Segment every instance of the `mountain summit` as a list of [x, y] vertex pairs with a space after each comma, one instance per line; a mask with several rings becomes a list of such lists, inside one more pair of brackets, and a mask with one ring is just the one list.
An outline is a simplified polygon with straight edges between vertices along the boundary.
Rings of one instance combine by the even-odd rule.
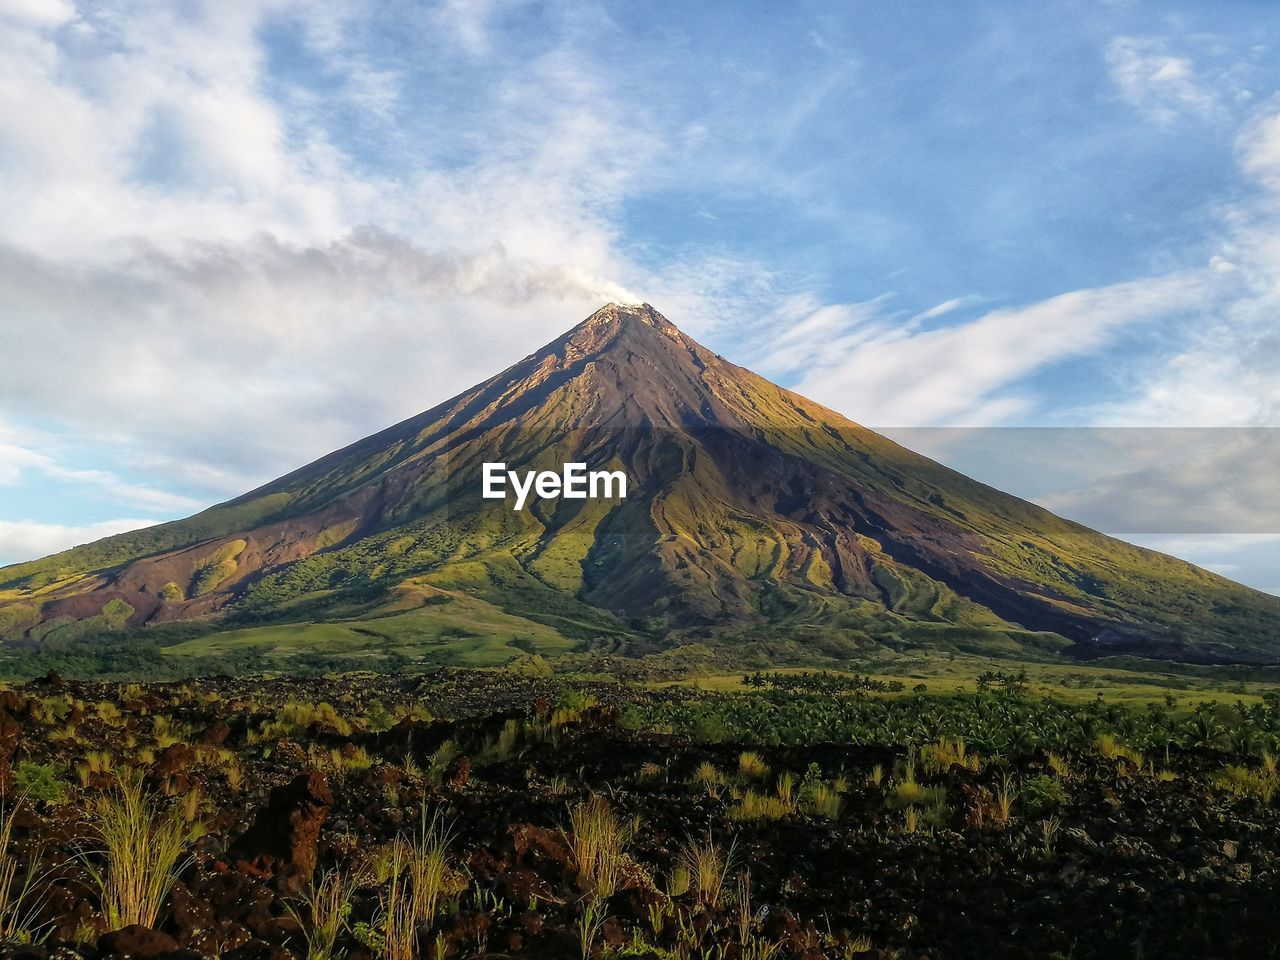
[[[956, 473], [730, 362], [692, 340], [650, 306], [609, 304], [536, 353], [449, 401], [192, 518], [109, 538], [31, 563], [0, 569], [0, 633], [11, 643], [31, 644], [133, 631], [186, 620], [225, 630], [228, 641], [306, 644], [309, 636], [374, 638], [407, 650], [479, 650], [478, 638], [497, 639], [507, 655], [584, 647], [643, 651], [697, 638], [726, 643], [778, 642], [836, 657], [875, 643], [1000, 652], [1064, 650], [1079, 657], [1118, 652], [1201, 661], [1246, 662], [1280, 660], [1280, 601], [1183, 562], [1109, 538]], [[524, 508], [483, 494], [486, 463], [516, 474], [560, 471], [566, 463], [626, 476], [627, 497], [533, 496]]]

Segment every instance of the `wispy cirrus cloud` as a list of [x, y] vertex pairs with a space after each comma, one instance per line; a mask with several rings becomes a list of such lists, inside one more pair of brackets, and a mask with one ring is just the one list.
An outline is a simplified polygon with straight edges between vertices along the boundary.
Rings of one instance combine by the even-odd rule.
[[922, 311], [910, 319], [914, 321], [925, 321], [938, 318], [975, 303], [981, 302], [982, 298], [977, 295], [970, 294], [950, 299]]
[[1236, 139], [1237, 161], [1251, 188], [1241, 199], [1222, 209], [1223, 239], [1212, 264], [1214, 272], [1228, 280], [1232, 295], [1218, 300], [1213, 312], [1188, 329], [1172, 351], [1134, 363], [1136, 389], [1124, 398], [1097, 404], [1092, 411], [1095, 421], [1115, 425], [1214, 426], [1280, 425], [1280, 335], [1274, 319], [1280, 314], [1280, 162], [1280, 100], [1271, 100], [1252, 112]]
[[1012, 393], [1022, 381], [1045, 366], [1099, 351], [1128, 326], [1204, 308], [1216, 294], [1222, 277], [1208, 268], [1097, 288], [1068, 292], [1038, 303], [989, 311], [975, 319], [943, 326], [928, 326], [926, 314], [909, 319], [882, 312], [880, 303], [821, 307], [791, 326], [770, 349], [765, 361], [776, 369], [798, 373], [795, 389], [872, 425], [983, 424], [1005, 420], [1035, 407], [1038, 398]]
[[0, 488], [18, 486], [31, 477], [61, 482], [82, 495], [146, 510], [169, 514], [197, 509], [204, 504], [200, 500], [149, 485], [130, 482], [107, 470], [69, 466], [49, 452], [57, 445], [51, 438], [13, 429], [0, 422]]

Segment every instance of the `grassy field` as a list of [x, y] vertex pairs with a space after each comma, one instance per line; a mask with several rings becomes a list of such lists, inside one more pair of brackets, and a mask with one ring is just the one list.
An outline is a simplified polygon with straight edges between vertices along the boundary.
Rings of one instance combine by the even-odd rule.
[[[959, 656], [952, 657], [904, 656], [850, 667], [885, 681], [900, 681], [907, 692], [924, 683], [929, 693], [946, 694], [976, 691], [980, 675], [990, 671], [1017, 672], [1025, 669], [1028, 678], [1027, 691], [1033, 695], [1050, 696], [1070, 702], [1088, 702], [1100, 696], [1109, 703], [1137, 705], [1167, 702], [1171, 696], [1176, 707], [1189, 708], [1202, 701], [1258, 703], [1266, 692], [1280, 688], [1274, 680], [1241, 680], [1222, 671], [1207, 670], [1201, 677], [1154, 665], [1144, 671], [1080, 663], [1012, 663], [1006, 660]], [[683, 686], [717, 692], [746, 691], [741, 671], [655, 683], [654, 687]], [[774, 673], [809, 673], [813, 667], [782, 667]], [[902, 694], [877, 694], [881, 696], [898, 696]]]
[[[262, 625], [204, 635], [162, 648], [166, 658], [223, 657], [252, 650], [265, 655], [268, 667], [285, 673], [298, 655], [370, 660], [370, 667], [391, 654], [417, 664], [496, 668], [531, 653], [550, 659], [574, 652], [575, 642], [552, 627], [503, 612], [499, 607], [464, 593], [429, 589], [440, 602], [422, 607], [420, 595], [404, 598], [407, 609], [383, 608], [382, 613], [339, 622]], [[1027, 693], [1079, 703], [1101, 698], [1109, 703], [1140, 705], [1157, 702], [1186, 709], [1202, 701], [1258, 703], [1266, 692], [1280, 688], [1280, 679], [1267, 672], [1242, 674], [1229, 668], [1187, 668], [1174, 664], [1093, 664], [1050, 660], [1023, 662], [974, 655], [883, 652], [876, 656], [831, 667], [871, 675], [882, 681], [899, 681], [907, 692], [923, 684], [931, 694], [974, 692], [983, 673], [1025, 671]], [[733, 666], [650, 682], [651, 688], [682, 686], [717, 692], [743, 691], [744, 668]], [[814, 665], [776, 666], [755, 664], [751, 668], [792, 674], [814, 670]], [[595, 668], [575, 660], [570, 670]]]
[[379, 659], [394, 653], [415, 661], [477, 667], [499, 666], [524, 653], [552, 657], [570, 652], [574, 644], [552, 628], [504, 612], [485, 601], [459, 593], [436, 592], [444, 602], [388, 615], [325, 623], [292, 623], [249, 627], [205, 635], [164, 648], [164, 654], [171, 658], [225, 656], [253, 648], [267, 654], [272, 665], [287, 671], [291, 659], [301, 654], [340, 657]]

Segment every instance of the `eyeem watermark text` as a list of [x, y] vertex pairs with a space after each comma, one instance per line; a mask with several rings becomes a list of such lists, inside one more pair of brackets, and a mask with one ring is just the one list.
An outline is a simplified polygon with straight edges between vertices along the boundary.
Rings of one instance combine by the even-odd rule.
[[486, 499], [506, 499], [508, 483], [515, 494], [514, 510], [523, 510], [531, 492], [541, 499], [563, 498], [570, 499], [625, 499], [627, 495], [627, 476], [621, 471], [588, 471], [586, 463], [565, 463], [559, 473], [552, 471], [525, 471], [522, 475], [514, 471], [507, 471], [505, 462], [485, 462], [483, 466], [483, 479], [482, 496]]

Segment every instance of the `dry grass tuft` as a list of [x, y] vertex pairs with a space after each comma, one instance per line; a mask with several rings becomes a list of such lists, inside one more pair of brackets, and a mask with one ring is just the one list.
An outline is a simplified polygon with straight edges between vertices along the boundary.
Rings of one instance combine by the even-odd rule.
[[736, 820], [780, 819], [794, 812], [794, 806], [780, 797], [761, 794], [753, 790], [747, 790], [736, 804], [727, 811], [728, 818]]
[[1047, 758], [1048, 765], [1058, 778], [1064, 780], [1069, 780], [1072, 776], [1072, 772], [1069, 764], [1067, 760], [1056, 753], [1050, 752]]
[[720, 907], [727, 879], [735, 863], [736, 840], [729, 843], [728, 847], [723, 847], [714, 841], [709, 833], [703, 841], [688, 840], [679, 852], [679, 859], [688, 872], [691, 888], [701, 902], [713, 907]]
[[832, 820], [839, 820], [843, 807], [843, 800], [838, 786], [829, 785], [825, 783], [819, 783], [812, 787], [809, 794], [810, 802], [815, 813]]
[[623, 822], [615, 815], [607, 802], [599, 796], [593, 796], [587, 800], [574, 806], [569, 813], [570, 826], [565, 835], [571, 850], [581, 889], [601, 897], [609, 897], [617, 890], [622, 866], [625, 860], [625, 848], [637, 830], [637, 822]]
[[32, 857], [26, 870], [22, 870], [14, 849], [13, 833], [15, 808], [3, 806], [3, 797], [0, 797], [0, 942], [7, 944], [31, 943], [36, 937], [35, 918], [41, 904], [39, 898], [33, 897], [33, 888], [36, 878], [33, 865], [38, 861], [38, 854]]
[[746, 751], [739, 756], [739, 773], [742, 778], [748, 780], [760, 780], [768, 774], [769, 768], [759, 754], [751, 751]]
[[922, 746], [919, 751], [919, 761], [925, 772], [933, 774], [946, 772], [956, 765], [972, 771], [978, 771], [981, 766], [981, 759], [979, 755], [968, 751], [964, 742], [958, 738], [944, 738]]
[[995, 792], [995, 808], [993, 818], [995, 822], [1002, 825], [1008, 823], [1012, 816], [1013, 805], [1017, 797], [1018, 793], [1011, 778], [1007, 774], [1002, 777], [1000, 785]]
[[453, 872], [449, 850], [453, 835], [452, 827], [438, 812], [429, 819], [424, 806], [421, 817], [421, 829], [414, 838], [399, 836], [391, 844], [386, 865], [388, 887], [382, 898], [379, 923], [384, 947], [382, 956], [388, 960], [414, 960], [418, 955], [417, 940], [420, 932], [435, 921], [442, 897], [458, 888], [461, 879]]
[[351, 886], [349, 878], [339, 870], [329, 870], [313, 881], [304, 900], [305, 916], [291, 909], [291, 913], [302, 929], [307, 946], [305, 960], [335, 960], [339, 955], [336, 942], [346, 926], [351, 907]]
[[101, 896], [103, 913], [110, 929], [119, 929], [132, 924], [153, 927], [170, 890], [183, 865], [183, 853], [188, 841], [188, 830], [178, 810], [163, 811], [148, 797], [137, 779], [127, 779], [113, 792], [97, 798], [92, 809], [106, 865], [101, 867], [92, 856], [85, 855], [84, 862]]

